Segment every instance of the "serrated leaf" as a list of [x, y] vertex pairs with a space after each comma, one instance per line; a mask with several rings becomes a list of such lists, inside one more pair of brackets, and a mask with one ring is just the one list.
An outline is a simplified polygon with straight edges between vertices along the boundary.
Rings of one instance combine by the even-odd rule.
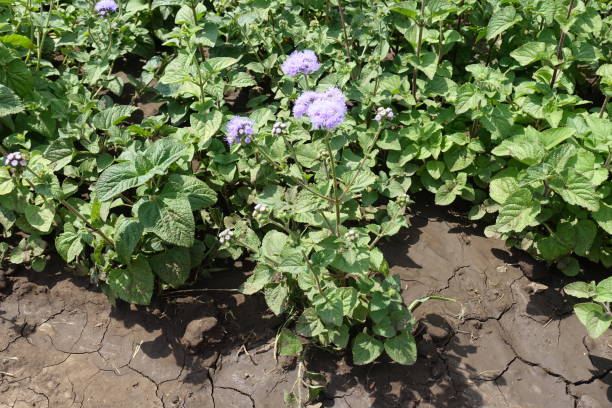
[[283, 329], [280, 333], [277, 340], [277, 346], [279, 354], [280, 355], [288, 356], [293, 355], [298, 355], [303, 351], [303, 347], [298, 337], [294, 333], [287, 329]]
[[392, 360], [404, 365], [411, 365], [415, 363], [417, 358], [417, 348], [415, 340], [411, 334], [405, 331], [395, 337], [385, 341], [384, 346], [386, 352]]
[[459, 87], [457, 91], [457, 95], [455, 103], [455, 114], [461, 114], [471, 110], [475, 110], [479, 108], [482, 103], [483, 105], [486, 101], [483, 94], [480, 91], [480, 90], [470, 83], [466, 83]]
[[156, 199], [144, 202], [138, 209], [138, 217], [147, 232], [152, 232], [165, 242], [178, 246], [187, 247], [192, 247], [194, 240], [195, 226], [195, 222], [189, 201], [186, 197], [178, 196], [170, 196], [160, 195]]
[[55, 209], [51, 203], [47, 203], [41, 206], [29, 205], [25, 206], [25, 213], [26, 219], [30, 225], [40, 232], [47, 233], [51, 230], [51, 226], [55, 215]]
[[206, 183], [193, 176], [172, 174], [168, 177], [168, 181], [164, 186], [162, 193], [164, 195], [182, 195], [188, 198], [193, 212], [203, 208], [209, 207], [215, 203], [217, 199], [216, 193]]
[[579, 282], [574, 282], [567, 285], [563, 288], [564, 292], [571, 296], [579, 298], [590, 298], [596, 295], [596, 287], [593, 283]]
[[528, 226], [535, 222], [536, 216], [540, 213], [541, 209], [540, 203], [533, 199], [530, 191], [526, 188], [522, 188], [517, 190], [508, 197], [500, 209], [496, 223], [497, 230], [502, 233], [511, 231], [520, 232]]
[[541, 59], [546, 56], [546, 44], [542, 42], [528, 42], [510, 53], [510, 56], [516, 60], [521, 66], [525, 66], [537, 61]]
[[601, 228], [603, 228], [608, 234], [612, 234], [612, 206], [602, 202], [598, 211], [592, 212], [592, 216]]
[[603, 307], [594, 303], [579, 303], [574, 306], [574, 311], [579, 320], [587, 329], [589, 336], [596, 338], [600, 337], [610, 326], [612, 322], [612, 317], [604, 311]]
[[73, 261], [80, 254], [84, 248], [83, 244], [81, 240], [81, 236], [75, 232], [71, 231], [67, 231], [58, 235], [55, 239], [55, 245], [56, 249], [60, 255], [65, 261], [69, 263]]
[[108, 130], [115, 126], [119, 124], [124, 120], [130, 117], [137, 108], [133, 106], [125, 105], [115, 105], [110, 107], [95, 114], [92, 120], [92, 125], [100, 130]]
[[139, 256], [125, 269], [113, 269], [108, 273], [107, 282], [114, 293], [120, 298], [130, 303], [144, 305], [149, 305], [153, 293], [154, 285], [154, 276], [147, 261], [143, 256]]
[[143, 232], [143, 225], [136, 219], [120, 217], [115, 227], [114, 242], [116, 251], [120, 261], [125, 264], [129, 263], [132, 254], [138, 243]]
[[508, 29], [518, 22], [523, 19], [519, 16], [517, 17], [515, 8], [511, 6], [507, 6], [498, 10], [494, 13], [489, 21], [487, 28], [487, 34], [486, 39], [490, 40], [494, 38]]
[[149, 258], [149, 264], [156, 275], [160, 277], [162, 281], [174, 288], [179, 287], [185, 283], [189, 277], [191, 269], [190, 249], [179, 247], [175, 247], [166, 250]]
[[381, 355], [384, 347], [381, 341], [365, 333], [359, 333], [355, 338], [353, 342], [352, 349], [353, 362], [357, 365], [363, 365], [371, 363]]
[[240, 290], [243, 294], [250, 295], [256, 293], [265, 287], [269, 283], [271, 282], [275, 274], [275, 271], [266, 265], [262, 264], [258, 264], [255, 268], [253, 274], [241, 285]]
[[286, 285], [281, 283], [271, 287], [267, 287], [264, 293], [264, 296], [267, 304], [270, 309], [275, 315], [279, 315], [284, 312], [289, 295], [289, 291]]
[[567, 203], [584, 207], [592, 211], [599, 211], [599, 199], [595, 191], [595, 187], [591, 184], [590, 180], [574, 171], [569, 171], [562, 175], [551, 180], [550, 185], [551, 189], [561, 196]]
[[19, 97], [9, 88], [1, 84], [0, 85], [0, 117], [12, 115], [22, 112], [24, 110], [24, 106], [21, 101]]

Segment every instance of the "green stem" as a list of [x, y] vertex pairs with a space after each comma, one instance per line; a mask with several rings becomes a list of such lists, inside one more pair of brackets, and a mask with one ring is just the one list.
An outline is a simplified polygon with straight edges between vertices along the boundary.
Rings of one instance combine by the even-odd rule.
[[[563, 57], [563, 49], [564, 41], [566, 33], [562, 30], [561, 32], [556, 54], [557, 60], [561, 61]], [[558, 66], [556, 66], [553, 71], [552, 78], [551, 77], [550, 87], [553, 88], [555, 84], [557, 78], [558, 72]], [[565, 19], [569, 19], [570, 16], [573, 9], [575, 0], [571, 0], [569, 5], [567, 14]]]
[[301, 248], [301, 252], [312, 274], [316, 284], [318, 290], [321, 295], [322, 296], [326, 299], [327, 299], [326, 295], [323, 292], [321, 287], [319, 278], [315, 271], [313, 266], [304, 250], [302, 249]]
[[341, 0], [338, 0], [338, 9], [343, 29], [344, 37], [345, 42], [344, 40], [345, 49], [347, 57], [348, 60], [351, 61], [349, 42], [346, 25], [343, 9], [341, 5]]
[[[418, 23], [418, 31], [417, 46], [416, 53], [417, 61], [420, 61], [420, 56], [422, 44], [422, 38], [424, 27], [423, 19], [424, 17], [425, 0], [421, 0], [420, 16], [420, 20]], [[415, 67], [413, 71], [412, 86], [412, 94], [416, 102], [416, 84], [418, 69]]]
[[339, 232], [340, 220], [340, 205], [338, 187], [338, 181], [336, 173], [336, 167], [335, 158], [331, 148], [330, 139], [330, 132], [325, 132], [325, 141], [330, 161], [330, 167], [332, 172], [334, 200], [333, 201], [335, 209], [336, 217], [336, 223], [335, 230], [336, 236], [340, 236]]
[[603, 103], [598, 116], [600, 118], [602, 118], [605, 111], [606, 111], [608, 102], [609, 102], [609, 95], [606, 95]]

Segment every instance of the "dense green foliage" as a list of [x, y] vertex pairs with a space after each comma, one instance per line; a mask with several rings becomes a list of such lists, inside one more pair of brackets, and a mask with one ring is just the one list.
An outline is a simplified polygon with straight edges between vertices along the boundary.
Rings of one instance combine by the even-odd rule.
[[[93, 1], [0, 0], [0, 155], [19, 151], [27, 157], [27, 167], [0, 167], [0, 223], [5, 240], [0, 245], [0, 260], [44, 270], [48, 242], [76, 269], [100, 284], [109, 297], [147, 305], [157, 291], [192, 283], [213, 259], [251, 257], [258, 265], [242, 289], [247, 295], [262, 291], [272, 312], [289, 316], [289, 329], [282, 329], [278, 341], [280, 353], [298, 353], [303, 347], [294, 332], [328, 346], [343, 348], [351, 343], [354, 363], [367, 364], [385, 352], [394, 360], [407, 365], [416, 359], [411, 308], [403, 304], [399, 280], [392, 276], [377, 243], [406, 226], [407, 194], [425, 189], [435, 195], [436, 204], [447, 206], [460, 198], [474, 203], [468, 217], [489, 223], [486, 232], [553, 264], [569, 276], [580, 273], [580, 257], [612, 266], [612, 182], [609, 176], [612, 154], [612, 125], [608, 101], [612, 91], [611, 37], [612, 17], [606, 0], [551, 0], [307, 1], [251, 0], [247, 1], [129, 0], [119, 2], [119, 10], [102, 17], [95, 13]], [[308, 122], [290, 114], [295, 98], [306, 90], [324, 91], [333, 86], [343, 90], [350, 110], [341, 126], [331, 131], [313, 130]], [[289, 77], [280, 68], [290, 52], [309, 48], [317, 54], [322, 67], [312, 74]], [[253, 143], [225, 144], [226, 124], [237, 111], [254, 121]], [[159, 111], [143, 119], [139, 103], [160, 102]], [[374, 120], [377, 107], [391, 107], [394, 119]], [[272, 132], [274, 122], [288, 124], [282, 135]]]

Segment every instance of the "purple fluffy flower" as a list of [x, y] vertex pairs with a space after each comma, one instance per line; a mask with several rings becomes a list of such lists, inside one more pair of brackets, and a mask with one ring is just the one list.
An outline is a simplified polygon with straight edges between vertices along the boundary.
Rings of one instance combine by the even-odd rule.
[[282, 64], [281, 68], [284, 74], [292, 77], [301, 74], [307, 75], [316, 71], [320, 68], [320, 64], [316, 55], [312, 50], [304, 50], [302, 51], [295, 51], [290, 54], [286, 61]]
[[322, 98], [313, 102], [309, 108], [307, 114], [311, 122], [314, 129], [322, 129], [331, 130], [339, 126], [343, 121], [347, 110], [346, 103], [333, 99]]
[[224, 138], [230, 146], [235, 143], [239, 143], [243, 140], [247, 144], [251, 142], [251, 137], [254, 132], [253, 128], [254, 122], [248, 118], [238, 116], [234, 116], [227, 125], [227, 131], [228, 135]]
[[330, 130], [336, 128], [342, 123], [347, 112], [346, 99], [342, 92], [337, 88], [333, 87], [324, 92], [305, 91], [296, 101], [293, 111], [295, 118], [300, 118], [305, 115], [310, 119], [314, 129], [323, 129]]
[[308, 108], [312, 103], [312, 102], [321, 97], [320, 93], [312, 91], [306, 91], [300, 95], [296, 100], [294, 105], [293, 112], [294, 116], [299, 119], [307, 113]]
[[115, 1], [113, 0], [101, 0], [96, 3], [95, 8], [99, 15], [103, 17], [109, 14], [117, 11], [119, 7]]
[[24, 156], [21, 152], [14, 152], [8, 154], [4, 160], [4, 165], [8, 167], [13, 174], [17, 169], [25, 167], [27, 165], [27, 161]]

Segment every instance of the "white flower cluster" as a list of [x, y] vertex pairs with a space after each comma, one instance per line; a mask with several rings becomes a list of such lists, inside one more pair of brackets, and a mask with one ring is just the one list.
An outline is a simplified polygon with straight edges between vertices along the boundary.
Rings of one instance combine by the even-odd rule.
[[386, 118], [391, 119], [395, 116], [391, 108], [378, 107], [376, 113], [375, 120], [380, 122], [382, 120]]
[[345, 234], [347, 240], [351, 242], [357, 239], [358, 235], [357, 231], [354, 229], [349, 229], [349, 231]]
[[264, 204], [256, 204], [254, 208], [254, 210], [252, 214], [254, 218], [259, 219], [265, 216], [268, 209]]
[[219, 242], [222, 244], [229, 241], [234, 234], [234, 231], [233, 231], [229, 229], [226, 229], [219, 233]]
[[405, 194], [398, 196], [397, 199], [398, 204], [403, 205], [404, 205], [409, 202], [410, 202], [410, 199], [408, 194]]
[[287, 126], [287, 124], [283, 122], [279, 121], [277, 122], [275, 122], [272, 129], [272, 134], [279, 134], [283, 133]]

